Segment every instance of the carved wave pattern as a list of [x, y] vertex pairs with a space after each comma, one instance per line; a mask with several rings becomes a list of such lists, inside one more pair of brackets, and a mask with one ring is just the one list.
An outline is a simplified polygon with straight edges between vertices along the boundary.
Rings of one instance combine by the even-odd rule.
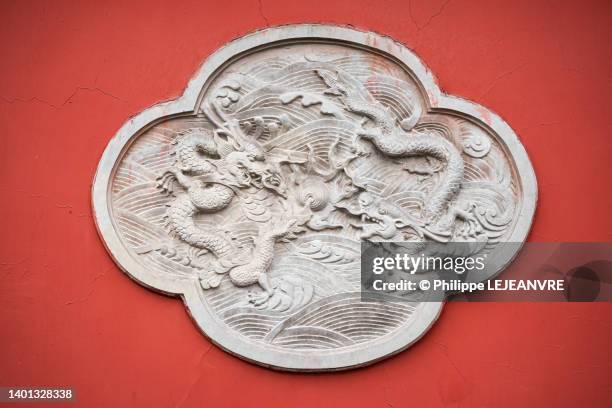
[[349, 346], [373, 340], [392, 333], [395, 329], [405, 324], [416, 308], [412, 305], [387, 302], [370, 302], [362, 300], [359, 293], [350, 293], [331, 296], [314, 303], [305, 308], [270, 331], [264, 340], [276, 345], [298, 349], [329, 349]]
[[[224, 325], [250, 340], [292, 350], [331, 349], [350, 347], [379, 339], [409, 325], [419, 304], [367, 302], [360, 299], [359, 230], [351, 226], [349, 216], [341, 211], [329, 215], [329, 222], [345, 225], [343, 230], [329, 230], [324, 233], [309, 231], [289, 243], [276, 243], [273, 261], [268, 274], [277, 291], [263, 306], [255, 304], [251, 298], [262, 293], [260, 286], [238, 287], [224, 277], [217, 288], [201, 292], [201, 298]], [[216, 88], [228, 85], [225, 114], [237, 121], [248, 137], [258, 132], [257, 140], [271, 156], [288, 153], [300, 158], [312, 153], [314, 167], [329, 167], [329, 150], [335, 145], [340, 156], [349, 156], [360, 120], [336, 100], [322, 102], [315, 97], [328, 91], [328, 87], [314, 71], [323, 64], [335, 66], [358, 79], [372, 96], [399, 121], [424, 110], [426, 105], [419, 91], [401, 70], [380, 57], [361, 55], [327, 59], [315, 55], [298, 62], [290, 58], [277, 57], [256, 63], [243, 73], [228, 75]], [[214, 128], [205, 117], [170, 119], [146, 131], [130, 147], [116, 170], [111, 191], [116, 227], [125, 244], [152, 275], [164, 279], [180, 279], [195, 281], [212, 258], [211, 254], [196, 250], [175, 237], [167, 225], [166, 210], [173, 199], [159, 191], [157, 178], [175, 163], [172, 143], [179, 131], [192, 128]], [[518, 188], [503, 149], [477, 126], [462, 119], [440, 114], [423, 114], [416, 128], [436, 133], [464, 150], [464, 180], [454, 205], [475, 205], [478, 220], [487, 227], [490, 242], [501, 240], [511, 229]], [[389, 158], [370, 147], [368, 159], [357, 159], [352, 163], [353, 181], [417, 218], [431, 193], [446, 175], [444, 171], [431, 171], [427, 177], [418, 172], [400, 171], [389, 163]], [[284, 211], [271, 201], [267, 190], [243, 192], [228, 208], [216, 213], [200, 214], [193, 221], [202, 230], [219, 232], [242, 248], [252, 246], [261, 226]], [[419, 158], [393, 160], [396, 165], [418, 165], [428, 170], [436, 167], [436, 162]], [[259, 117], [264, 126], [257, 131], [252, 124]], [[335, 190], [342, 187], [338, 180], [328, 182]], [[231, 81], [239, 81], [239, 88]]]
[[265, 309], [259, 310], [249, 305], [248, 294], [228, 282], [223, 282], [217, 292], [204, 293], [204, 298], [217, 314], [229, 327], [250, 339], [265, 342], [277, 347], [303, 350], [316, 349], [329, 349], [354, 346], [389, 334], [409, 322], [416, 308], [415, 304], [366, 301], [362, 300], [359, 290], [360, 280], [359, 242], [325, 234], [316, 234], [299, 240], [290, 246], [279, 251], [270, 272], [272, 282], [285, 282], [290, 279], [294, 291], [291, 297], [292, 305], [285, 310]]

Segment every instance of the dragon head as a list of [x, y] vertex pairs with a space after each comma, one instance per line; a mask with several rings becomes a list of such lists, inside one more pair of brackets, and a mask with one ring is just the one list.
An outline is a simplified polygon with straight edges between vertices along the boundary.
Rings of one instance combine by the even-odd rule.
[[271, 190], [286, 198], [286, 184], [276, 164], [244, 151], [234, 151], [227, 155], [224, 162], [226, 173], [226, 178], [230, 180], [237, 186], [244, 187], [251, 185], [259, 189], [264, 188]]

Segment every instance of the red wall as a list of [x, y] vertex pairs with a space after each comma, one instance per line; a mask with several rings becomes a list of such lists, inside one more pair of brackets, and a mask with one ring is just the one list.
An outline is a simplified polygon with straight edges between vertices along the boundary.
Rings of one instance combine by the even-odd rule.
[[99, 157], [111, 137], [128, 117], [157, 102], [177, 97], [203, 60], [224, 43], [247, 32], [270, 25], [305, 22], [349, 24], [389, 35], [415, 49], [437, 76], [443, 89], [487, 106], [504, 117], [522, 138], [539, 179], [540, 201], [530, 241], [612, 241], [610, 139], [612, 6], [606, 1], [411, 1], [320, 1], [254, 0], [233, 5], [228, 1], [123, 1], [112, 2], [4, 1], [0, 6], [0, 219], [3, 229], [0, 245], [0, 385], [68, 386], [76, 389], [79, 407], [223, 406], [371, 406], [375, 407], [428, 406], [611, 406], [612, 304], [450, 304], [425, 338], [406, 352], [371, 367], [335, 374], [307, 375], [274, 372], [241, 361], [212, 346], [197, 330], [179, 300], [150, 292], [124, 276], [109, 258], [95, 231], [90, 208], [90, 186]]

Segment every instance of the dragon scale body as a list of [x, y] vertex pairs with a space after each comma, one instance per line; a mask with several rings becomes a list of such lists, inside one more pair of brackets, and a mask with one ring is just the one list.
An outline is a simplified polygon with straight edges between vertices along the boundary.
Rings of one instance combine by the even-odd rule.
[[206, 155], [210, 157], [218, 157], [217, 149], [213, 139], [202, 137], [202, 133], [189, 132], [178, 136], [176, 143], [176, 147], [175, 152], [178, 163], [181, 163], [181, 168], [189, 171], [194, 174], [201, 174], [208, 173], [214, 170], [214, 166], [208, 161], [203, 159], [201, 155]]
[[226, 177], [233, 177], [234, 186], [249, 186], [253, 180], [262, 182], [265, 188], [271, 175], [270, 168], [254, 151], [241, 151], [221, 152], [217, 147], [215, 140], [208, 131], [190, 130], [179, 135], [175, 141], [176, 164], [161, 177], [163, 186], [168, 179], [177, 181], [186, 191], [175, 192], [176, 197], [167, 210], [167, 217], [171, 228], [182, 241], [194, 247], [207, 250], [216, 256], [222, 269], [214, 272], [221, 273], [229, 272], [230, 279], [236, 286], [246, 286], [259, 282], [265, 290], [270, 290], [265, 275], [272, 262], [276, 240], [287, 233], [287, 228], [267, 230], [262, 228], [249, 259], [245, 262], [243, 249], [236, 248], [224, 234], [199, 228], [195, 222], [195, 217], [202, 213], [215, 213], [229, 206], [236, 194], [235, 190], [221, 181], [204, 181], [215, 180], [215, 174], [221, 170]]
[[214, 141], [209, 133], [199, 130], [191, 130], [179, 135], [175, 142], [176, 168], [168, 171], [187, 191], [178, 193], [176, 198], [170, 205], [167, 211], [168, 220], [171, 228], [181, 240], [197, 248], [208, 250], [219, 258], [227, 257], [232, 251], [232, 244], [222, 235], [214, 232], [204, 231], [195, 224], [194, 217], [200, 213], [211, 213], [219, 211], [227, 207], [231, 202], [235, 194], [232, 189], [222, 184], [203, 182], [192, 177], [210, 174], [216, 168], [206, 157], [214, 158], [218, 156]]
[[220, 258], [229, 255], [232, 248], [229, 242], [219, 234], [205, 232], [194, 224], [194, 216], [201, 211], [201, 207], [196, 206], [193, 202], [189, 194], [181, 194], [176, 198], [167, 211], [168, 218], [173, 229], [177, 234], [181, 240], [195, 247], [208, 250]]
[[393, 133], [395, 129], [394, 121], [389, 117], [389, 113], [382, 107], [353, 96], [349, 96], [345, 98], [345, 104], [350, 111], [366, 117], [372, 120], [383, 134], [388, 135]]
[[229, 273], [231, 281], [237, 286], [247, 286], [258, 282], [268, 294], [272, 290], [268, 282], [266, 273], [272, 264], [275, 244], [278, 239], [284, 237], [291, 229], [295, 224], [296, 220], [290, 220], [289, 222], [272, 225], [270, 229], [260, 229], [257, 240], [257, 244], [252, 254], [250, 262], [233, 268]]
[[252, 261], [244, 265], [238, 266], [232, 269], [229, 273], [230, 278], [233, 283], [238, 286], [247, 286], [258, 282], [259, 278], [271, 267], [274, 251], [274, 246], [276, 241], [276, 237], [272, 235], [264, 236], [260, 236], [256, 248], [253, 254]]
[[433, 193], [424, 211], [424, 219], [431, 221], [440, 217], [448, 206], [451, 200], [459, 190], [463, 179], [464, 167], [461, 155], [457, 148], [449, 141], [440, 135], [413, 130], [405, 132], [395, 125], [389, 113], [383, 107], [355, 98], [347, 97], [345, 101], [347, 108], [351, 111], [364, 116], [372, 120], [376, 127], [376, 132], [363, 132], [359, 135], [370, 140], [383, 154], [392, 157], [430, 156], [445, 163], [447, 172], [443, 181]]

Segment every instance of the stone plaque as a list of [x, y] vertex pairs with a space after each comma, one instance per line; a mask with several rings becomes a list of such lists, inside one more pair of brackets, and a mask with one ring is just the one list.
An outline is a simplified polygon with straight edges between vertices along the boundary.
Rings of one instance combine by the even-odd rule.
[[523, 242], [528, 232], [536, 204], [536, 180], [528, 158], [514, 131], [498, 116], [478, 104], [441, 93], [432, 74], [411, 50], [387, 37], [342, 27], [318, 25], [294, 25], [262, 30], [231, 42], [208, 58], [179, 99], [152, 107], [127, 121], [105, 149], [92, 187], [96, 224], [109, 251], [122, 270], [144, 286], [168, 294], [181, 296], [200, 330], [220, 347], [242, 358], [269, 367], [291, 370], [336, 370], [364, 365], [398, 352], [418, 340], [434, 323], [444, 304], [417, 297], [409, 301], [369, 301], [360, 297], [360, 241], [473, 242], [479, 250], [503, 242]]

